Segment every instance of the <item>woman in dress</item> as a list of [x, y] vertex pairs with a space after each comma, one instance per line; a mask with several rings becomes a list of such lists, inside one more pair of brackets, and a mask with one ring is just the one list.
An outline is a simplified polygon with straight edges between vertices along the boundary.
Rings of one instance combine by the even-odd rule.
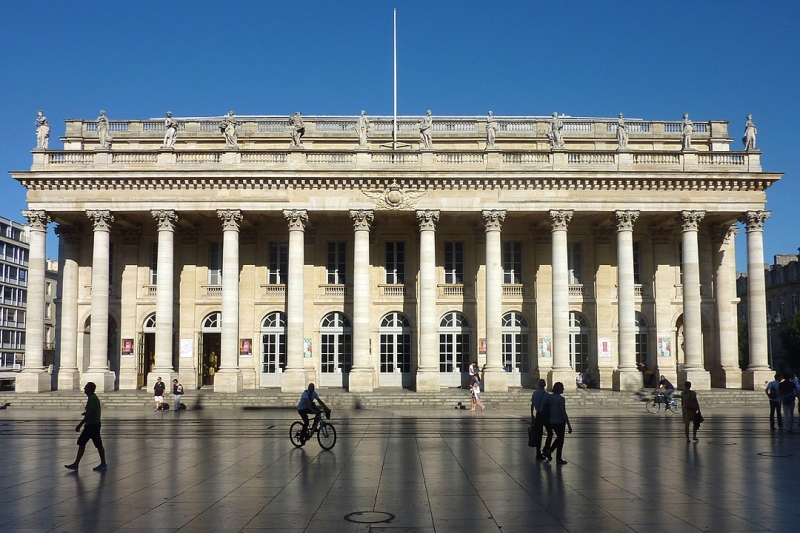
[[472, 402], [471, 411], [476, 411], [476, 406], [480, 407], [482, 411], [485, 410], [485, 406], [480, 400], [480, 389], [477, 378], [473, 377], [471, 381], [470, 387], [471, 391], [471, 404]]

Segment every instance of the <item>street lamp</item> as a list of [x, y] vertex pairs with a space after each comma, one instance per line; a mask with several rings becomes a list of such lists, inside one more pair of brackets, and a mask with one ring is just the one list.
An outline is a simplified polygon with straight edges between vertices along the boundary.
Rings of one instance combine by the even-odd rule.
[[774, 356], [773, 337], [774, 333], [778, 330], [782, 319], [780, 313], [778, 313], [773, 317], [767, 316], [768, 342], [768, 362], [770, 369], [774, 370], [773, 364]]

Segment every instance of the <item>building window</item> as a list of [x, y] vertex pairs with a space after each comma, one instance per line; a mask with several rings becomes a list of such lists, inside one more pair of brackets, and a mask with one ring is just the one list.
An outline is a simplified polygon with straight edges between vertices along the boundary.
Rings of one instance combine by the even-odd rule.
[[574, 285], [582, 285], [582, 248], [580, 242], [568, 243], [568, 266], [569, 284]]
[[445, 242], [445, 284], [463, 284], [464, 276], [463, 265], [463, 242]]
[[208, 285], [222, 285], [222, 243], [218, 242], [210, 242], [209, 245], [208, 270]]
[[465, 316], [457, 312], [451, 312], [444, 315], [440, 322], [439, 332], [440, 372], [449, 373], [458, 371], [466, 373], [470, 364], [470, 327], [469, 322]]
[[327, 315], [323, 318], [321, 325], [320, 345], [321, 367], [321, 372], [327, 374], [336, 373], [337, 369], [343, 373], [350, 372], [352, 364], [352, 327], [348, 318], [342, 313], [335, 312]]
[[109, 272], [108, 281], [109, 285], [113, 285], [114, 281], [114, 254], [113, 243], [109, 242]]
[[45, 319], [52, 319], [53, 315], [52, 310], [53, 304], [49, 302], [48, 301], [45, 305]]
[[798, 314], [798, 293], [797, 295], [796, 293], [791, 295], [791, 301], [792, 315], [793, 317]]
[[48, 281], [45, 285], [45, 292], [47, 296], [52, 296], [52, 283]]
[[767, 300], [766, 304], [767, 306], [767, 314], [768, 318], [772, 316], [772, 304], [771, 300]]
[[261, 327], [262, 363], [262, 373], [272, 374], [282, 372], [285, 368], [287, 363], [286, 356], [286, 339], [285, 332], [286, 324], [285, 315], [280, 312], [273, 312], [266, 316], [262, 322]]
[[269, 247], [269, 258], [268, 263], [269, 267], [268, 276], [268, 284], [287, 284], [288, 274], [288, 242], [270, 242]]
[[336, 285], [341, 285], [346, 284], [346, 242], [328, 242], [327, 265], [327, 284]]
[[386, 260], [385, 264], [386, 276], [386, 284], [404, 284], [405, 254], [405, 242], [386, 242]]
[[785, 308], [784, 303], [784, 298], [780, 296], [779, 300], [779, 304], [778, 313], [780, 317], [786, 318]]
[[637, 241], [633, 243], [633, 269], [634, 283], [639, 285], [642, 283], [641, 278], [641, 266], [640, 243]]
[[157, 278], [158, 256], [158, 243], [154, 241], [151, 245], [151, 250], [150, 273], [150, 285], [157, 285]]
[[570, 312], [569, 319], [569, 350], [572, 366], [575, 372], [587, 372], [589, 369], [589, 353], [588, 346], [589, 328], [586, 319], [578, 313], [574, 312]]
[[504, 284], [522, 284], [522, 242], [503, 242], [503, 258], [502, 256], [504, 275]]
[[636, 313], [635, 320], [635, 347], [636, 363], [646, 363], [648, 358], [648, 341], [647, 324], [642, 314]]
[[510, 312], [503, 316], [502, 321], [502, 354], [504, 367], [506, 371], [512, 371], [515, 369], [521, 373], [530, 373], [530, 356], [529, 352], [530, 340], [530, 336], [528, 322], [520, 313], [514, 312]]
[[394, 373], [398, 371], [402, 373], [409, 373], [411, 369], [411, 328], [408, 319], [400, 313], [394, 312], [384, 316], [380, 324], [380, 373]]

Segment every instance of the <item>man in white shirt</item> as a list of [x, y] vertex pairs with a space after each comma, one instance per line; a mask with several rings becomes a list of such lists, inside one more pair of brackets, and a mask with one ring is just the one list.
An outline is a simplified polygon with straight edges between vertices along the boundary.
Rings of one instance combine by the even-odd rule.
[[311, 382], [302, 394], [297, 408], [299, 414], [303, 420], [303, 433], [304, 439], [308, 436], [309, 414], [317, 415], [323, 411], [314, 404], [314, 400], [318, 401], [322, 408], [327, 411], [328, 408], [315, 391], [315, 385]]

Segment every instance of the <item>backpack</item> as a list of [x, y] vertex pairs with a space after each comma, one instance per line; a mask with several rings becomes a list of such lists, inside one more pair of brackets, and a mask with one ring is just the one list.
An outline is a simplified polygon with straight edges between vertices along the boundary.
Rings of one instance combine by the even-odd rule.
[[778, 393], [777, 388], [772, 386], [768, 385], [766, 391], [767, 397], [771, 400], [777, 400], [778, 398]]

